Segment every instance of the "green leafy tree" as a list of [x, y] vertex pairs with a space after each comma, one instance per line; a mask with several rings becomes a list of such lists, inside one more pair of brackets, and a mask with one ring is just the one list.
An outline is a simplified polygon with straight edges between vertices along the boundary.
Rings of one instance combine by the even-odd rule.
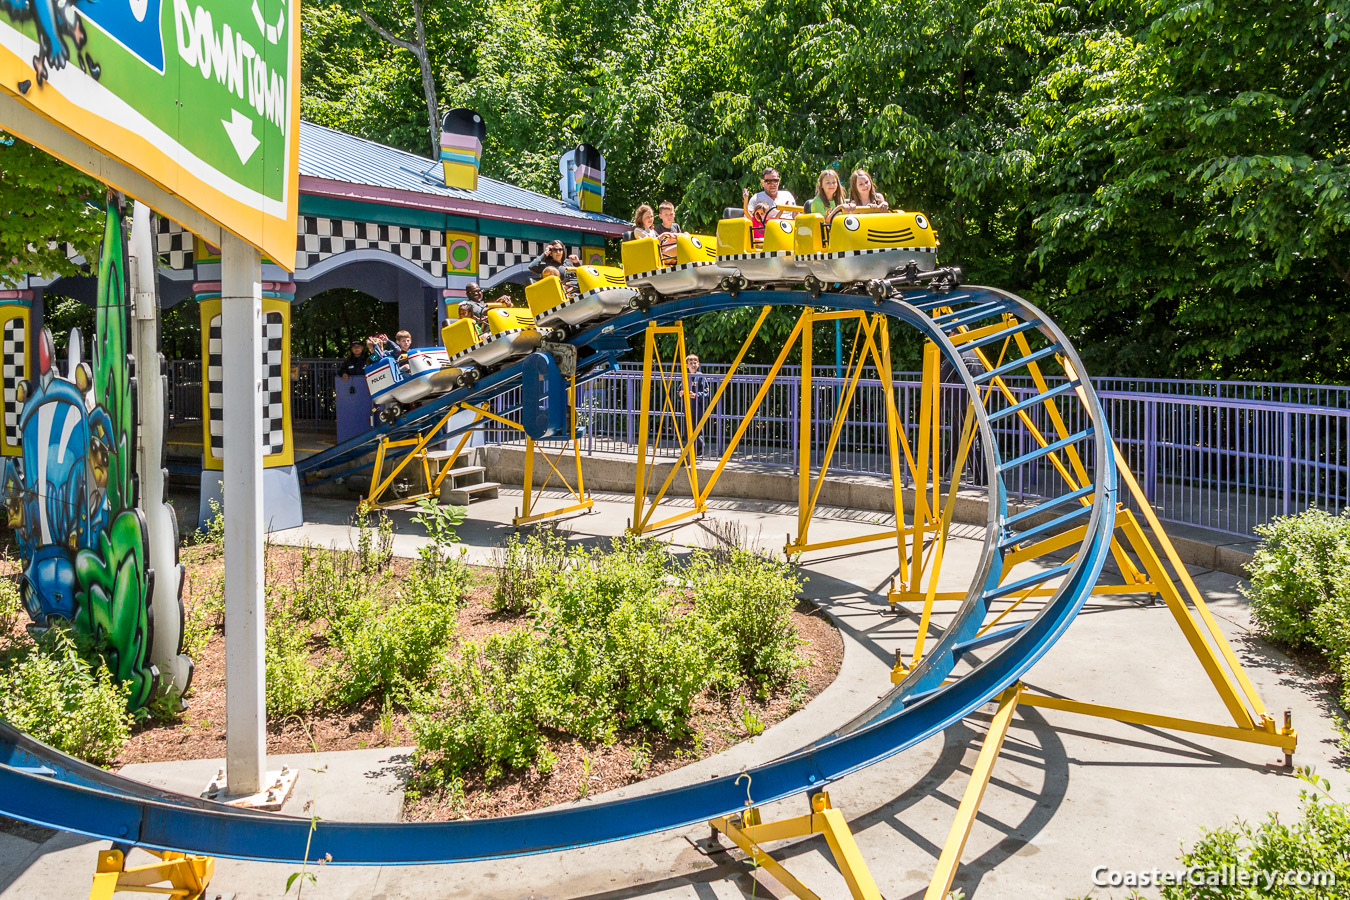
[[75, 252], [71, 255], [93, 259], [102, 236], [103, 222], [101, 211], [90, 203], [101, 200], [105, 190], [102, 185], [35, 147], [0, 131], [0, 195], [5, 201], [0, 210], [0, 287], [25, 275], [48, 277], [77, 274], [79, 269], [67, 254], [67, 244]]
[[1346, 119], [1350, 6], [1342, 0], [1263, 3], [1157, 1], [1147, 6], [1148, 24], [1138, 33], [1117, 24], [1075, 37], [1028, 94], [1027, 113], [1042, 166], [1034, 202], [1039, 238], [1035, 254], [1060, 293], [1054, 306], [1086, 338], [1088, 365], [1131, 373], [1158, 372], [1285, 379], [1345, 376], [1350, 342], [1344, 236], [1350, 226], [1350, 121]]

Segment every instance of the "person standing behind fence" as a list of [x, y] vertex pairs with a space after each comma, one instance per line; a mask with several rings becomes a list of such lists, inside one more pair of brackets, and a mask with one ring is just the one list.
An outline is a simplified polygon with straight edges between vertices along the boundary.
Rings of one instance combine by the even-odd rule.
[[[689, 397], [689, 417], [688, 426], [692, 431], [702, 420], [711, 398], [712, 390], [711, 379], [700, 371], [700, 359], [696, 354], [690, 354], [685, 360], [688, 373]], [[695, 441], [694, 455], [703, 455], [705, 444], [701, 431]]]
[[353, 376], [364, 377], [365, 368], [369, 361], [365, 341], [358, 339], [351, 341], [348, 356], [344, 357], [339, 367], [339, 375], [344, 381]]

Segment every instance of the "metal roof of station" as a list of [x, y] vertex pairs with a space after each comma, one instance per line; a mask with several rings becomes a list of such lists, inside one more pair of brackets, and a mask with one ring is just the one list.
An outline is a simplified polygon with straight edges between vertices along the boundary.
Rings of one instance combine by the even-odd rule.
[[611, 234], [632, 227], [628, 222], [608, 215], [583, 211], [558, 199], [482, 176], [478, 180], [478, 189], [473, 191], [446, 186], [442, 181], [440, 162], [302, 120], [299, 145], [301, 192], [442, 210], [458, 214], [573, 227], [579, 230]]

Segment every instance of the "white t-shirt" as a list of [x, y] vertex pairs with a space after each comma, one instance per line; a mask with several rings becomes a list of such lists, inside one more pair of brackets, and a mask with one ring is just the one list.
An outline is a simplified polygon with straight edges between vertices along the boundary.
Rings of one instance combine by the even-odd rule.
[[770, 212], [780, 204], [792, 206], [798, 205], [795, 197], [785, 189], [779, 189], [776, 198], [771, 198], [766, 192], [762, 190], [751, 197], [748, 207], [752, 215], [757, 205], [762, 203], [768, 206]]

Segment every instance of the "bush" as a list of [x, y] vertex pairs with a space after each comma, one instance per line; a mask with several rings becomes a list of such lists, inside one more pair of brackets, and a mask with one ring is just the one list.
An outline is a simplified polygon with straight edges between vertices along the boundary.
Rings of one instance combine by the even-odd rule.
[[13, 628], [25, 611], [18, 585], [10, 578], [0, 577], [0, 632], [7, 632]]
[[264, 643], [265, 657], [265, 694], [267, 713], [270, 718], [281, 718], [310, 711], [320, 705], [327, 695], [330, 672], [322, 663], [310, 664], [310, 645], [313, 637], [311, 625], [297, 610], [287, 597], [268, 598]]
[[85, 660], [73, 638], [62, 626], [54, 625], [36, 641], [25, 636], [11, 643], [0, 657], [0, 719], [61, 751], [99, 765], [109, 765], [129, 738], [132, 718], [127, 712], [128, 688], [118, 684], [104, 666]]
[[474, 768], [483, 767], [487, 782], [495, 781], [504, 771], [547, 760], [541, 728], [542, 711], [540, 685], [548, 680], [539, 665], [541, 658], [537, 638], [524, 628], [490, 636], [483, 644], [466, 643], [458, 656], [447, 663], [441, 681], [445, 691], [433, 696], [424, 696], [416, 705], [411, 723], [416, 737], [414, 788], [435, 788]]
[[746, 679], [761, 685], [783, 683], [804, 663], [799, 651], [799, 639], [790, 617], [803, 582], [788, 565], [765, 556], [737, 548], [731, 550], [721, 566], [709, 554], [696, 554], [688, 569], [688, 585], [694, 597], [695, 615], [704, 622], [710, 639], [716, 678], [729, 686]]
[[[1257, 827], [1242, 821], [1205, 833], [1203, 838], [1180, 856], [1183, 866], [1196, 872], [1198, 884], [1173, 885], [1162, 888], [1163, 900], [1218, 900], [1256, 898], [1350, 898], [1350, 809], [1330, 798], [1328, 783], [1305, 776], [1314, 789], [1301, 791], [1302, 806], [1301, 819], [1286, 825], [1274, 812]], [[1332, 876], [1334, 884], [1300, 885], [1296, 882], [1303, 873]], [[1200, 875], [1228, 873], [1229, 884], [1208, 886]]]
[[626, 727], [645, 725], [672, 737], [686, 735], [693, 699], [709, 684], [707, 641], [699, 622], [691, 617], [676, 615], [672, 600], [662, 595], [650, 595], [643, 598], [626, 600], [615, 610], [608, 623], [609, 657], [613, 667], [616, 706], [624, 713]]
[[617, 538], [607, 551], [568, 550], [559, 537], [545, 534], [510, 543], [498, 558], [504, 562], [494, 590], [497, 608], [531, 614], [534, 630], [519, 629], [464, 648], [437, 673], [444, 689], [418, 697], [412, 722], [417, 741], [416, 778], [418, 789], [436, 789], [481, 766], [490, 782], [507, 770], [531, 764], [548, 769], [545, 736], [551, 729], [582, 740], [612, 741], [620, 729], [647, 728], [675, 738], [687, 735], [696, 697], [711, 684], [735, 689], [748, 678], [761, 686], [786, 680], [802, 663], [790, 615], [800, 583], [788, 567], [739, 548], [719, 559], [700, 553], [684, 573], [677, 572], [664, 546], [649, 539]]
[[367, 598], [335, 624], [330, 636], [344, 658], [338, 673], [337, 693], [342, 702], [356, 702], [372, 696], [392, 699], [406, 705], [409, 694], [429, 677], [433, 668], [443, 657], [454, 636], [456, 623], [455, 606], [434, 600], [394, 602], [384, 607], [378, 599]]
[[1296, 649], [1310, 649], [1322, 655], [1347, 685], [1340, 702], [1350, 709], [1350, 515], [1332, 516], [1322, 510], [1310, 509], [1298, 515], [1278, 518], [1256, 529], [1262, 541], [1248, 566], [1251, 582], [1244, 592], [1252, 602], [1252, 616], [1262, 632], [1272, 640]]
[[561, 579], [568, 564], [568, 552], [565, 538], [553, 529], [538, 530], [523, 541], [519, 534], [512, 534], [506, 546], [495, 551], [493, 591], [489, 604], [494, 611], [517, 615], [527, 612], [536, 598], [546, 595]]

